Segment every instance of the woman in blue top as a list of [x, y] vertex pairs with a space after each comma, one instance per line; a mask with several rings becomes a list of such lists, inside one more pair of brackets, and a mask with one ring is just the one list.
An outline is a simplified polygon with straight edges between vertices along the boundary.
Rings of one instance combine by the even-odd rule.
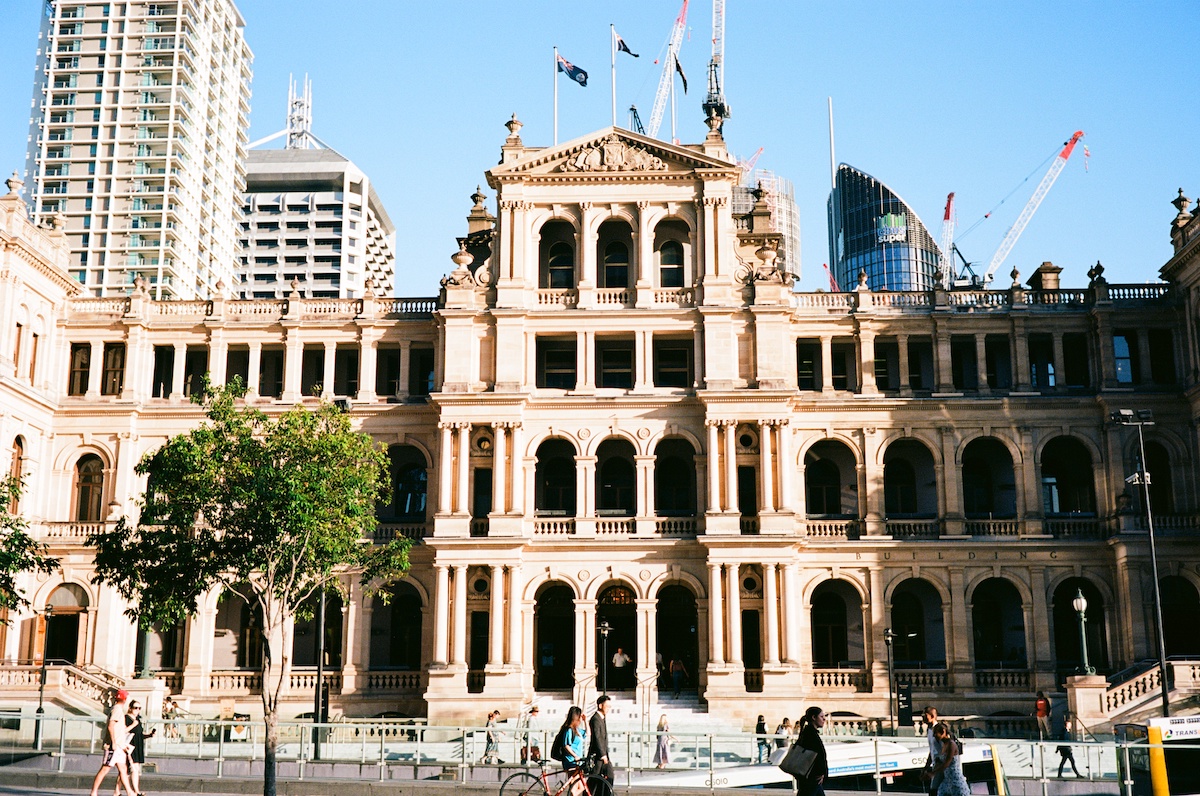
[[581, 766], [585, 760], [587, 749], [587, 724], [584, 718], [583, 710], [577, 706], [570, 706], [564, 725], [566, 732], [564, 737], [566, 753], [563, 762], [564, 771], [572, 771]]

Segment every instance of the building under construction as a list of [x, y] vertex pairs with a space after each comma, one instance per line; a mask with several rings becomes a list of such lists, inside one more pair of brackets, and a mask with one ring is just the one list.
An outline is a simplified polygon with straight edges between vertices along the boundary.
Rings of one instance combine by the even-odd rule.
[[741, 185], [735, 186], [733, 194], [733, 210], [735, 217], [749, 213], [755, 201], [753, 191], [757, 188], [765, 192], [765, 199], [770, 207], [773, 227], [783, 236], [776, 261], [781, 269], [791, 274], [798, 280], [801, 275], [801, 239], [799, 215], [792, 182], [768, 170], [758, 169], [747, 173]]

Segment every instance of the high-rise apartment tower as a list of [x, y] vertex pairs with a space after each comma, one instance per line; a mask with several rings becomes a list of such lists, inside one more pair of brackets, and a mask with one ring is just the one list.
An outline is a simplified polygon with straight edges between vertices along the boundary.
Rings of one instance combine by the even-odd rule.
[[63, 216], [70, 246], [69, 272], [95, 297], [125, 293], [136, 277], [143, 276], [156, 298], [208, 297], [218, 281], [234, 283], [247, 136], [252, 56], [243, 36], [244, 21], [232, 0], [178, 0], [107, 2], [96, 0], [47, 0], [40, 36], [26, 171], [33, 214], [39, 220]]

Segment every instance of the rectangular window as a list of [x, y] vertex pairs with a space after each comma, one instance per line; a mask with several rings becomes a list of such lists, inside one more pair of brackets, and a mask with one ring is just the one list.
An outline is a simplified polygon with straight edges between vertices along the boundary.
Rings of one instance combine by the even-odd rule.
[[152, 391], [152, 396], [156, 398], [168, 398], [173, 389], [173, 375], [175, 351], [173, 346], [154, 346], [154, 357]]
[[347, 396], [352, 397], [357, 395], [359, 379], [359, 353], [357, 347], [339, 346], [335, 354], [334, 381], [334, 394], [340, 396]]
[[208, 370], [208, 351], [207, 346], [188, 346], [185, 355], [185, 366], [183, 390], [185, 396], [189, 397], [203, 394], [204, 377]]
[[1148, 331], [1149, 341], [1151, 381], [1159, 385], [1172, 385], [1176, 383], [1175, 361], [1172, 331], [1165, 329], [1153, 329]]
[[820, 354], [821, 354], [821, 346], [818, 341], [806, 340], [797, 340], [797, 357], [798, 389], [805, 391], [818, 391], [822, 389], [821, 381], [822, 377]]
[[952, 336], [951, 341], [951, 361], [954, 389], [961, 391], [978, 389], [978, 373], [977, 368], [976, 345], [974, 337], [962, 336]]
[[88, 380], [91, 376], [91, 343], [81, 342], [72, 342], [71, 347], [71, 371], [70, 376], [67, 380], [67, 395], [84, 395], [88, 389]]
[[386, 347], [380, 346], [377, 350], [376, 379], [375, 392], [382, 397], [390, 397], [398, 394], [400, 383], [401, 352], [400, 348], [392, 346]]
[[877, 339], [875, 343], [875, 364], [874, 369], [877, 388], [883, 391], [895, 391], [899, 389], [899, 347], [897, 341], [882, 341]]
[[932, 390], [934, 382], [933, 345], [931, 339], [910, 339], [908, 343], [909, 369], [909, 380], [912, 390], [925, 391]]
[[285, 353], [283, 347], [268, 347], [264, 346], [260, 354], [259, 391], [260, 395], [277, 399], [282, 397], [284, 378], [284, 369]]
[[985, 342], [986, 368], [988, 385], [991, 389], [1010, 389], [1012, 381], [1011, 350], [1008, 337], [1004, 335], [987, 335]]
[[244, 388], [248, 384], [249, 366], [249, 346], [231, 346], [227, 349], [225, 382], [231, 384], [238, 379]]
[[1087, 335], [1082, 333], [1068, 333], [1063, 335], [1064, 363], [1064, 377], [1067, 388], [1086, 388], [1091, 386], [1089, 355], [1089, 347]]
[[572, 339], [568, 340], [539, 339], [536, 342], [537, 367], [536, 386], [542, 388], [573, 390], [577, 384], [577, 372], [576, 341]]
[[21, 349], [24, 329], [23, 324], [17, 323], [15, 326], [15, 342], [13, 352], [13, 361], [19, 369], [21, 357]]
[[677, 340], [655, 338], [653, 347], [654, 369], [653, 379], [655, 387], [691, 388], [694, 383], [693, 362], [694, 364], [693, 341], [689, 339]]
[[605, 388], [632, 389], [634, 382], [634, 340], [597, 339], [596, 346], [597, 386]]
[[32, 332], [31, 337], [30, 350], [28, 362], [27, 375], [28, 379], [32, 382], [35, 378], [39, 344], [39, 335]]
[[434, 352], [432, 348], [415, 348], [410, 349], [409, 374], [409, 396], [427, 396], [434, 390]]
[[302, 356], [300, 393], [302, 397], [309, 397], [319, 393], [324, 386], [324, 346], [304, 346]]
[[1117, 382], [1121, 384], [1135, 384], [1140, 383], [1140, 364], [1138, 354], [1137, 333], [1130, 331], [1116, 331], [1113, 338], [1116, 378]]
[[833, 389], [852, 391], [858, 388], [856, 360], [856, 346], [852, 343], [834, 343], [831, 348], [831, 355], [833, 378]]
[[1053, 340], [1051, 335], [1043, 334], [1029, 335], [1028, 348], [1031, 386], [1035, 389], [1053, 389], [1057, 383], [1057, 375], [1055, 371], [1053, 355]]
[[101, 395], [119, 395], [123, 388], [126, 352], [126, 347], [124, 343], [106, 343], [103, 350]]

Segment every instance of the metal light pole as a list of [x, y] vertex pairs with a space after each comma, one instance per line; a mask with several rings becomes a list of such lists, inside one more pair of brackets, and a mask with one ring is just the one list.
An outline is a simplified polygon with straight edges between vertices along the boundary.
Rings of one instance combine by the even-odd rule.
[[320, 592], [319, 605], [316, 620], [316, 681], [314, 702], [313, 759], [319, 761], [321, 752], [320, 733], [320, 725], [323, 719], [324, 698], [323, 689], [323, 661], [325, 649], [326, 594], [323, 587]]
[[1136, 426], [1138, 432], [1139, 454], [1139, 463], [1138, 472], [1126, 479], [1127, 483], [1141, 485], [1144, 495], [1151, 564], [1156, 627], [1156, 639], [1160, 670], [1162, 707], [1164, 717], [1170, 717], [1169, 698], [1169, 673], [1166, 662], [1161, 593], [1159, 582], [1156, 546], [1150, 495], [1150, 475], [1146, 468], [1143, 426], [1154, 425], [1153, 412], [1147, 409], [1134, 410], [1122, 409], [1113, 412], [1110, 417], [1116, 424]]
[[[884, 639], [887, 650], [889, 695], [888, 696], [889, 726], [893, 736], [897, 734], [897, 727], [895, 721], [895, 713], [898, 712], [898, 694], [895, 685], [895, 679], [892, 647], [894, 639], [903, 637], [911, 639], [916, 637], [917, 633], [898, 634], [891, 628], [887, 628], [884, 632]], [[897, 700], [896, 704], [892, 703], [894, 698]]]
[[1079, 630], [1081, 649], [1081, 661], [1080, 673], [1086, 675], [1096, 675], [1096, 669], [1089, 664], [1086, 633], [1086, 612], [1088, 604], [1080, 587], [1077, 591], [1077, 595], [1071, 603], [1077, 614], [1079, 622]]
[[600, 633], [602, 638], [601, 671], [601, 687], [603, 695], [607, 696], [607, 671], [608, 667], [607, 644], [607, 640], [612, 628], [606, 619], [601, 621], [597, 628]]
[[44, 610], [45, 616], [45, 631], [43, 635], [43, 646], [39, 682], [39, 698], [35, 722], [33, 747], [37, 751], [41, 751], [43, 747], [44, 694], [47, 677], [46, 669], [47, 665], [47, 658], [46, 654], [48, 637], [49, 621], [53, 612], [53, 605], [47, 605]]

